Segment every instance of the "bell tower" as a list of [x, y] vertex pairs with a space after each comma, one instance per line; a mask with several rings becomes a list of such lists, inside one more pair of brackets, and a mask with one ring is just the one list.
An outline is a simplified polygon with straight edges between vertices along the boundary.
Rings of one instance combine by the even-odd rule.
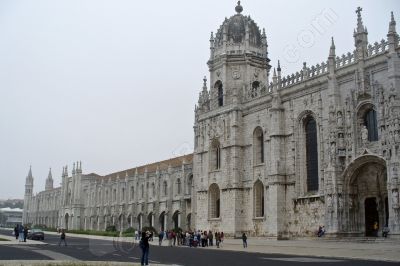
[[245, 146], [244, 139], [242, 106], [246, 100], [247, 93], [253, 89], [257, 92], [268, 90], [270, 65], [269, 64], [267, 40], [265, 30], [260, 28], [250, 17], [242, 14], [243, 8], [239, 2], [235, 8], [236, 14], [224, 20], [216, 33], [211, 32], [210, 43], [210, 57], [207, 63], [209, 68], [209, 90], [207, 86], [207, 80], [204, 76], [203, 84], [195, 111], [194, 135], [195, 139], [193, 171], [196, 193], [192, 205], [196, 214], [194, 228], [208, 228], [213, 231], [223, 231], [228, 235], [237, 235], [242, 231], [245, 218], [243, 207], [243, 196], [246, 191], [243, 186], [244, 159], [244, 152]]
[[271, 67], [269, 64], [267, 38], [266, 39], [265, 28], [261, 31], [256, 23], [248, 16], [242, 15], [243, 8], [239, 1], [235, 8], [236, 14], [232, 16], [228, 19], [226, 18], [215, 34], [211, 31], [210, 44], [210, 56], [208, 63], [210, 74], [210, 108], [214, 109], [240, 101], [240, 94], [244, 87], [255, 88], [268, 87], [268, 81], [269, 71]]

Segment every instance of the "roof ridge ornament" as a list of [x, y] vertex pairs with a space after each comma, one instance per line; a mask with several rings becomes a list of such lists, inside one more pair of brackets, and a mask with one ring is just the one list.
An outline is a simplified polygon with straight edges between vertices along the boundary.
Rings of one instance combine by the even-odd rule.
[[243, 11], [243, 7], [240, 5], [240, 1], [238, 1], [237, 4], [236, 8], [235, 6], [235, 11], [239, 14]]

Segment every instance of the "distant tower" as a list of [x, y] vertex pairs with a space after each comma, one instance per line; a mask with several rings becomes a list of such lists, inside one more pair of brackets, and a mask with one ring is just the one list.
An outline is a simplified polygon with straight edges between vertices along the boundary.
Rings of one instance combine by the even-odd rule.
[[25, 189], [24, 202], [23, 219], [23, 223], [25, 224], [29, 222], [29, 208], [33, 192], [33, 185], [34, 179], [33, 179], [31, 167], [30, 168], [28, 174], [27, 178], [26, 176]]
[[53, 188], [53, 180], [51, 170], [51, 169], [50, 167], [49, 173], [47, 179], [46, 178], [45, 190], [52, 190]]
[[34, 181], [33, 179], [31, 167], [30, 168], [28, 174], [27, 178], [26, 176], [25, 189], [25, 196], [31, 196], [33, 192], [33, 181]]

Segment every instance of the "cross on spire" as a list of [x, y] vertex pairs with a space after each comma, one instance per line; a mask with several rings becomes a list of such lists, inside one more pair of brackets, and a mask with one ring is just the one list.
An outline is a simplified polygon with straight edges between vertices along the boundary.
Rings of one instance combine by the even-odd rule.
[[362, 16], [361, 15], [362, 8], [361, 7], [357, 7], [356, 11], [354, 12], [356, 12], [358, 16]]

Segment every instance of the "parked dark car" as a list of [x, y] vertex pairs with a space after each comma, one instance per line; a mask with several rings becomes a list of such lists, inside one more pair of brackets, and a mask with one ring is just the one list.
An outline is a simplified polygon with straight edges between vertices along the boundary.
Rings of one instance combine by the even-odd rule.
[[40, 229], [31, 229], [28, 231], [28, 235], [27, 237], [28, 239], [37, 240], [44, 240], [44, 232]]

